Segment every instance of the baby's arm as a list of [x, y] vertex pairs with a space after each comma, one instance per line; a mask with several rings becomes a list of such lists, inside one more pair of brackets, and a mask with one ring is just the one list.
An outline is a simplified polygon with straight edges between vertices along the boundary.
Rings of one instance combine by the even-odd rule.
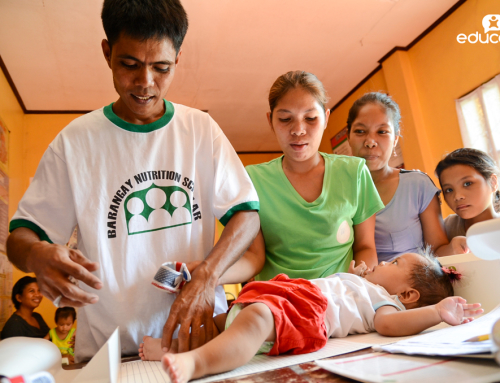
[[471, 321], [473, 316], [483, 313], [479, 303], [470, 304], [466, 304], [466, 300], [460, 297], [448, 297], [437, 304], [404, 311], [398, 311], [394, 306], [383, 306], [377, 310], [374, 319], [375, 330], [380, 334], [387, 336], [404, 336], [416, 334], [444, 321], [451, 325], [457, 325]]
[[235, 284], [248, 281], [260, 272], [264, 266], [265, 260], [265, 243], [261, 229], [255, 239], [248, 249], [239, 260], [238, 260], [223, 273], [219, 280], [219, 285], [228, 284]]
[[[245, 253], [231, 266], [227, 269], [219, 279], [219, 285], [240, 283], [248, 281], [260, 272], [264, 266], [265, 260], [265, 242], [261, 231], [259, 231], [256, 238]], [[202, 261], [195, 261], [191, 262], [185, 262], [189, 272], [192, 274], [195, 269], [200, 265]]]
[[[245, 282], [249, 280], [261, 271], [265, 262], [265, 243], [261, 232], [260, 231], [254, 241], [240, 259], [239, 259], [231, 266], [227, 269], [219, 279], [219, 285], [230, 284], [235, 284]], [[185, 262], [189, 272], [192, 273], [197, 266], [202, 262], [200, 261], [195, 261], [191, 262]]]

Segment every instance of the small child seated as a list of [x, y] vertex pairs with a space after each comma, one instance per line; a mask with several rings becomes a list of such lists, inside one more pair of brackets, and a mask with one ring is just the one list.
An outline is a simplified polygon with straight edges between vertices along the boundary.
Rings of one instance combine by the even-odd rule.
[[215, 374], [233, 369], [245, 364], [257, 353], [276, 355], [286, 353], [299, 354], [317, 351], [325, 345], [329, 337], [344, 337], [348, 335], [376, 331], [385, 336], [403, 336], [416, 334], [443, 321], [452, 325], [469, 322], [473, 316], [481, 313], [480, 304], [467, 304], [462, 297], [453, 297], [452, 281], [459, 279], [460, 275], [454, 271], [441, 266], [435, 257], [427, 250], [420, 254], [407, 253], [388, 263], [382, 262], [371, 271], [362, 263], [355, 268], [351, 263], [350, 273], [338, 273], [328, 277], [309, 281], [302, 279], [289, 279], [284, 273], [266, 282], [251, 282], [245, 286], [226, 314], [221, 314], [213, 319], [221, 334], [199, 348], [188, 352], [176, 354], [170, 352], [162, 355], [160, 340], [149, 339], [139, 350], [142, 359], [161, 358], [164, 368], [173, 382], [184, 382], [209, 374]]
[[69, 364], [74, 362], [74, 340], [72, 339], [76, 329], [72, 327], [76, 319], [76, 310], [72, 307], [61, 307], [56, 310], [55, 317], [56, 327], [49, 331], [49, 338], [59, 349], [63, 357], [68, 359]]

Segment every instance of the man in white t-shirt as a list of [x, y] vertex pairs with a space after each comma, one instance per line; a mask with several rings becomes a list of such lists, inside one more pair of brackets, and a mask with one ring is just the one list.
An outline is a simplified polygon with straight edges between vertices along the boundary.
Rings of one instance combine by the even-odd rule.
[[[36, 173], [11, 222], [8, 243], [8, 258], [22, 271], [35, 273], [42, 292], [57, 304], [79, 307], [76, 355], [78, 362], [92, 357], [119, 325], [123, 355], [135, 354], [144, 334], [163, 338], [163, 346], [169, 348], [174, 331], [180, 324], [179, 347], [181, 351], [196, 347], [200, 338], [211, 339], [213, 329], [212, 315], [227, 310], [224, 292], [218, 285], [219, 276], [244, 253], [257, 234], [259, 227], [257, 194], [239, 159], [222, 131], [207, 113], [166, 101], [165, 97], [175, 74], [187, 25], [186, 13], [178, 0], [104, 0], [102, 18], [107, 40], [102, 41], [103, 54], [112, 71], [114, 85], [119, 97], [116, 102], [76, 119], [60, 132], [44, 154]], [[164, 293], [150, 286], [152, 278], [161, 264], [173, 260], [202, 261], [192, 274], [192, 281], [177, 296]], [[226, 226], [217, 246], [213, 248], [215, 217]], [[78, 224], [78, 251], [64, 246]], [[70, 277], [75, 278], [80, 284], [70, 283]]]

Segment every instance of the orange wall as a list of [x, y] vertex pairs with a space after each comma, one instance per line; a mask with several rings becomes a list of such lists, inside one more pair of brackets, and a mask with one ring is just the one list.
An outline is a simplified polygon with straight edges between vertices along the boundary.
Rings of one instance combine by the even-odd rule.
[[[37, 165], [48, 145], [62, 128], [79, 115], [25, 115], [16, 98], [2, 71], [0, 71], [0, 117], [10, 131], [9, 138], [9, 220], [11, 219], [21, 198], [29, 184], [29, 179], [34, 175]], [[36, 311], [40, 313], [51, 328], [55, 326], [54, 320], [55, 308], [48, 299], [44, 299]], [[15, 268], [13, 272], [13, 284], [22, 277], [28, 275]]]
[[0, 117], [3, 121], [10, 132], [9, 137], [9, 167], [8, 171], [9, 179], [9, 219], [14, 213], [17, 207], [18, 202], [27, 185], [23, 184], [23, 163], [24, 157], [23, 153], [24, 115], [23, 111], [16, 98], [2, 71], [0, 71]]
[[435, 165], [445, 154], [463, 146], [459, 128], [458, 119], [455, 104], [455, 100], [476, 88], [496, 75], [500, 72], [500, 44], [459, 44], [456, 40], [456, 36], [461, 33], [471, 34], [477, 31], [484, 32], [481, 22], [483, 17], [488, 14], [500, 14], [500, 0], [469, 0], [460, 7], [433, 31], [408, 51], [411, 61], [424, 121], [424, 125], [429, 141], [431, 159]]
[[25, 157], [24, 160], [24, 170], [23, 174], [29, 185], [29, 178], [34, 176], [41, 158], [49, 145], [60, 131], [73, 120], [82, 114], [26, 114], [24, 118], [25, 133], [24, 150]]
[[[0, 117], [9, 131], [9, 162], [8, 166], [9, 186], [9, 220], [15, 211], [20, 197], [25, 190], [25, 186], [22, 181], [23, 159], [22, 147], [23, 137], [23, 122], [24, 114], [15, 96], [2, 71], [0, 71]], [[13, 271], [13, 283], [19, 279], [19, 272]], [[3, 299], [0, 304], [5, 304]]]
[[[455, 38], [461, 33], [469, 34], [477, 32], [484, 33], [481, 23], [483, 17], [488, 14], [500, 14], [500, 4], [499, 0], [469, 0], [462, 5], [433, 30], [406, 52], [397, 51], [384, 61], [381, 68], [351, 96], [333, 111], [321, 147], [323, 151], [332, 152], [329, 140], [346, 125], [347, 113], [353, 102], [365, 92], [379, 90], [387, 91], [400, 105], [402, 113], [402, 150], [406, 167], [410, 169], [417, 168], [429, 174], [438, 185], [437, 180], [434, 176], [434, 168], [441, 158], [448, 153], [463, 146], [454, 101], [479, 86], [500, 72], [500, 44], [459, 44]], [[453, 211], [443, 204], [443, 215], [446, 216]]]

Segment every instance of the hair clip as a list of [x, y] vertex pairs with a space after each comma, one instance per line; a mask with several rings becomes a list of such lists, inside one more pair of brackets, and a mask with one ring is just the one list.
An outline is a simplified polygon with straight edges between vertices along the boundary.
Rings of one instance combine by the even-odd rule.
[[448, 267], [441, 267], [442, 270], [444, 274], [446, 274], [449, 278], [451, 282], [460, 281], [462, 277], [462, 274], [456, 270], [457, 269], [453, 266]]

